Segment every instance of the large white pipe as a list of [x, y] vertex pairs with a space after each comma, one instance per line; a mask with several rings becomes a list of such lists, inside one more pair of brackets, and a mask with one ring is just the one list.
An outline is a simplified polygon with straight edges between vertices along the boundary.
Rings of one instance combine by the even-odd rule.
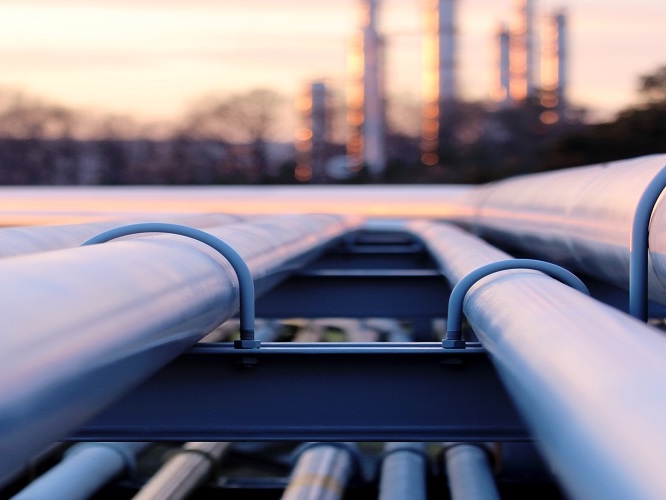
[[[238, 310], [238, 287], [236, 277], [228, 263], [207, 246], [175, 236], [155, 236], [0, 260], [0, 278], [6, 291], [0, 302], [0, 315], [3, 319], [3, 334], [0, 338], [0, 460], [0, 479], [48, 444], [64, 437], [207, 334]], [[281, 271], [286, 275], [323, 250], [332, 241], [357, 225], [360, 220], [330, 216], [290, 216], [215, 228], [207, 230], [237, 250], [248, 264], [259, 294], [275, 283]]]
[[[508, 271], [487, 277], [471, 288], [464, 303], [464, 311], [476, 335], [488, 351], [502, 380], [536, 439], [538, 445], [571, 498], [590, 499], [662, 499], [666, 489], [666, 477], [663, 473], [663, 452], [666, 447], [666, 431], [663, 425], [663, 416], [666, 412], [666, 338], [663, 333], [594, 300], [542, 274], [528, 271]], [[426, 241], [448, 279], [454, 283], [478, 267], [509, 256], [476, 238], [444, 224], [424, 223], [410, 226], [412, 230]]]
[[157, 214], [151, 217], [141, 219], [121, 220], [109, 220], [86, 223], [59, 225], [12, 227], [0, 229], [0, 258], [80, 246], [86, 240], [102, 232], [125, 224], [141, 222], [163, 222], [176, 223], [198, 228], [212, 227], [241, 221], [239, 216], [217, 214], [185, 215], [179, 216], [161, 215]]
[[[467, 208], [460, 211], [461, 219], [477, 234], [509, 251], [516, 251], [558, 263], [573, 271], [581, 272], [624, 288], [628, 288], [630, 244], [633, 219], [639, 199], [650, 182], [666, 164], [666, 155], [654, 155], [629, 160], [513, 178], [483, 186], [470, 195]], [[651, 299], [666, 305], [666, 209], [662, 198], [653, 210], [649, 236], [650, 265], [649, 274], [649, 294]]]

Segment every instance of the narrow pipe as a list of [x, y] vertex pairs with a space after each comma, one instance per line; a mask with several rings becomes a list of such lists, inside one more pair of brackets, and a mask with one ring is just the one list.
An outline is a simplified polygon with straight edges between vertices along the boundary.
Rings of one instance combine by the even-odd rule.
[[81, 246], [100, 244], [124, 236], [142, 233], [168, 233], [191, 238], [206, 244], [214, 249], [227, 259], [236, 273], [239, 285], [240, 315], [240, 342], [234, 345], [241, 348], [254, 348], [259, 347], [259, 343], [254, 340], [255, 298], [254, 284], [251, 272], [243, 259], [234, 248], [218, 238], [204, 231], [190, 227], [176, 224], [153, 222], [133, 224], [114, 228], [101, 233], [85, 241]]
[[648, 276], [649, 254], [649, 230], [650, 222], [654, 208], [666, 185], [666, 167], [655, 176], [645, 189], [637, 205], [632, 225], [630, 248], [629, 302], [629, 311], [631, 315], [640, 320], [646, 322], [648, 318]]
[[465, 276], [455, 285], [451, 293], [448, 306], [446, 338], [442, 341], [445, 348], [465, 348], [465, 343], [461, 339], [463, 301], [470, 288], [480, 280], [491, 274], [501, 271], [523, 269], [536, 270], [549, 275], [585, 294], [590, 295], [589, 291], [583, 282], [572, 273], [561, 267], [547, 262], [530, 259], [513, 259], [486, 264], [476, 269]]
[[293, 470], [289, 484], [282, 497], [283, 500], [307, 500], [311, 499], [326, 500], [340, 500], [343, 496], [346, 485], [352, 473], [355, 464], [351, 445], [313, 443], [300, 453], [296, 464]]
[[427, 486], [426, 481], [428, 461], [424, 443], [403, 443], [394, 442], [385, 444], [379, 489], [379, 500], [425, 500], [427, 496]]
[[[0, 258], [12, 257], [34, 253], [77, 247], [86, 240], [105, 230], [132, 223], [145, 222], [145, 219], [137, 220], [119, 219], [85, 223], [61, 225], [0, 228]], [[161, 222], [176, 223], [198, 228], [213, 227], [240, 222], [241, 217], [219, 214], [203, 214], [199, 215], [167, 215], [159, 217]]]
[[[651, 155], [621, 161], [516, 177], [478, 187], [466, 195], [467, 199], [461, 206], [455, 219], [489, 242], [509, 251], [559, 264], [574, 272], [583, 274], [626, 290], [630, 289], [630, 274], [648, 272], [647, 279], [650, 300], [662, 304], [666, 304], [666, 206], [659, 197], [666, 155]], [[632, 231], [636, 231], [636, 237], [643, 249], [649, 248], [649, 257], [632, 242]], [[644, 194], [647, 207], [637, 211], [638, 202]], [[630, 262], [632, 258], [640, 259], [640, 263], [633, 267]], [[645, 316], [635, 305], [636, 315]], [[631, 256], [634, 247], [639, 254]], [[634, 221], [638, 216], [640, 223]]]
[[61, 500], [86, 500], [103, 487], [122, 474], [133, 472], [136, 458], [149, 444], [140, 442], [126, 443], [121, 442], [109, 443], [80, 443], [70, 448], [60, 463], [35, 480], [12, 498], [16, 500], [33, 500], [38, 499]]
[[230, 448], [231, 444], [227, 442], [189, 442], [184, 445], [141, 489], [133, 498], [137, 500], [178, 500], [187, 498], [211, 475], [218, 463]]
[[[666, 408], [663, 389], [666, 385], [666, 338], [663, 333], [627, 315], [594, 300], [546, 276], [535, 273], [514, 273], [502, 277], [492, 276], [468, 292], [464, 305], [465, 313], [476, 335], [488, 352], [502, 381], [535, 438], [537, 446], [570, 498], [589, 499], [660, 498], [666, 490], [666, 477], [663, 473], [663, 451], [666, 447], [666, 431], [662, 423]], [[505, 254], [473, 236], [444, 224], [423, 223], [410, 226], [426, 243], [447, 278], [454, 283], [481, 265], [508, 258]]]
[[479, 445], [460, 443], [447, 447], [445, 454], [445, 460], [451, 500], [499, 500], [500, 496], [496, 486], [487, 454]]

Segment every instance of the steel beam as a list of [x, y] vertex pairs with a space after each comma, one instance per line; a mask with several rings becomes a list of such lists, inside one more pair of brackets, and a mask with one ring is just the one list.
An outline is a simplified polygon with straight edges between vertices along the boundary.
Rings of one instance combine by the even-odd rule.
[[427, 441], [450, 440], [513, 440], [529, 438], [483, 350], [471, 348], [459, 354], [443, 350], [440, 343], [396, 344], [264, 344], [255, 354], [240, 353], [228, 344], [199, 345], [178, 358], [105, 413], [76, 432], [71, 438], [79, 440], [190, 440], [205, 441], [274, 440], [333, 441], [376, 440]]

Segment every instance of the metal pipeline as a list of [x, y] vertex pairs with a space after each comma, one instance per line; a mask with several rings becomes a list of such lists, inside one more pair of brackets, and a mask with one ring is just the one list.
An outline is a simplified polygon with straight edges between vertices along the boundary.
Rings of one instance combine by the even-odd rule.
[[[78, 246], [88, 239], [104, 231], [130, 223], [144, 222], [145, 220], [134, 219], [132, 220], [112, 220], [77, 224], [46, 226], [12, 227], [0, 229], [0, 258], [15, 256], [74, 247]], [[201, 215], [191, 215], [175, 216], [171, 215], [157, 216], [161, 222], [177, 223], [197, 228], [211, 227], [240, 222], [240, 217], [236, 216], [217, 214], [203, 214]]]
[[[466, 205], [460, 209], [460, 221], [485, 239], [505, 249], [558, 263], [575, 272], [580, 272], [626, 289], [629, 282], [630, 245], [633, 220], [640, 198], [652, 180], [666, 165], [666, 155], [654, 155], [629, 160], [512, 178], [483, 186], [470, 193]], [[652, 210], [649, 237], [649, 296], [653, 300], [666, 305], [666, 207], [662, 198]]]
[[305, 450], [301, 451], [291, 477], [289, 484], [282, 497], [283, 500], [305, 500], [315, 498], [319, 500], [340, 500], [343, 496], [345, 487], [353, 471], [355, 465], [352, 445], [317, 443], [311, 443]]
[[424, 443], [405, 443], [393, 442], [385, 444], [379, 490], [379, 500], [425, 500], [427, 496], [427, 488], [426, 481], [428, 461], [426, 456]]
[[445, 461], [449, 485], [451, 500], [499, 500], [500, 496], [497, 489], [487, 454], [479, 445], [459, 443], [447, 447], [445, 454]]
[[218, 463], [231, 446], [229, 442], [189, 442], [184, 445], [141, 489], [133, 498], [137, 500], [176, 500], [186, 498], [208, 478]]
[[[471, 288], [464, 303], [464, 311], [476, 335], [488, 352], [504, 384], [532, 432], [542, 453], [572, 498], [589, 499], [662, 498], [666, 489], [666, 478], [661, 467], [666, 440], [662, 417], [666, 412], [666, 399], [663, 389], [666, 385], [666, 338], [663, 333], [593, 299], [545, 275], [530, 271], [508, 271], [487, 277]], [[508, 257], [475, 237], [444, 224], [418, 223], [410, 228], [423, 239], [440, 264], [445, 275], [453, 284], [481, 265]]]
[[64, 500], [86, 500], [103, 487], [122, 474], [134, 471], [136, 457], [150, 444], [138, 442], [128, 443], [116, 442], [114, 443], [81, 443], [73, 446], [65, 455], [62, 461], [30, 484], [11, 499], [18, 500], [33, 500], [37, 499]]
[[[64, 437], [199, 340], [236, 312], [238, 307], [238, 284], [230, 265], [213, 250], [197, 242], [173, 236], [155, 236], [0, 260], [0, 278], [7, 292], [0, 303], [4, 329], [0, 341], [0, 479], [47, 445]], [[321, 252], [334, 240], [359, 224], [361, 220], [332, 216], [284, 216], [250, 223], [212, 228], [207, 231], [234, 247], [249, 265], [257, 293], [262, 293]]]

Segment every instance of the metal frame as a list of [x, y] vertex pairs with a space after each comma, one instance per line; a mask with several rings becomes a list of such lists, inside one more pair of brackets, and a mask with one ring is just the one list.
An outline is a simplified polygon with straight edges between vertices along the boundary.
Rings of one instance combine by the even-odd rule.
[[71, 440], [220, 440], [227, 441], [250, 440], [354, 441], [523, 440], [529, 435], [506, 393], [483, 349], [478, 346], [459, 351], [444, 350], [439, 342], [396, 344], [300, 344], [268, 343], [250, 354], [235, 349], [229, 344], [199, 345], [177, 359], [108, 411], [76, 432]]

